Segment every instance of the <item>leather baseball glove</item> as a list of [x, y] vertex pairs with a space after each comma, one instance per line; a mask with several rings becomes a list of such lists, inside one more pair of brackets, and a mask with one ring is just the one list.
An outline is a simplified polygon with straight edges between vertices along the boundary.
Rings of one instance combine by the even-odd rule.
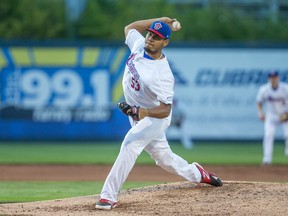
[[288, 121], [288, 112], [286, 112], [282, 114], [279, 116], [281, 122], [285, 122]]
[[119, 102], [117, 105], [117, 106], [123, 113], [132, 117], [134, 121], [138, 121], [142, 119], [146, 116], [148, 115], [147, 109], [143, 109], [138, 106], [131, 106], [124, 101], [125, 102]]

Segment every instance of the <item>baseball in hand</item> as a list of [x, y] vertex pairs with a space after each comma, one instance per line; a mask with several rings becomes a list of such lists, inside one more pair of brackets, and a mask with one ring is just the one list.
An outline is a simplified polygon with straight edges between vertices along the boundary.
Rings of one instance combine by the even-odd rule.
[[181, 29], [181, 25], [179, 21], [174, 21], [172, 24], [172, 29], [173, 31], [177, 31]]

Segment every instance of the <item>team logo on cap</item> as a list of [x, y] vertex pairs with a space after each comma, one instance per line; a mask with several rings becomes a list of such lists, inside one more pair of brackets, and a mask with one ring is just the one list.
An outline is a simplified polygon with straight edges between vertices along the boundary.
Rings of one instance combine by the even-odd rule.
[[161, 23], [156, 23], [154, 26], [155, 31], [156, 30], [159, 30], [161, 27], [162, 29], [162, 27]]

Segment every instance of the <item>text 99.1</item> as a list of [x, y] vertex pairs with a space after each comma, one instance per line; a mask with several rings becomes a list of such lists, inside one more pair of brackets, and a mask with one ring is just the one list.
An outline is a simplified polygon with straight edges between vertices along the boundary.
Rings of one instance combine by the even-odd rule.
[[[37, 69], [31, 69], [22, 74], [20, 79], [21, 101], [21, 106], [32, 108], [48, 106], [61, 108], [82, 107], [99, 107], [109, 105], [109, 74], [107, 70], [97, 70], [92, 72], [87, 80], [83, 79], [78, 73], [73, 70], [67, 69], [56, 70], [54, 73], [50, 75], [43, 70]], [[89, 85], [92, 87], [92, 91], [88, 92], [84, 92], [84, 85]]]

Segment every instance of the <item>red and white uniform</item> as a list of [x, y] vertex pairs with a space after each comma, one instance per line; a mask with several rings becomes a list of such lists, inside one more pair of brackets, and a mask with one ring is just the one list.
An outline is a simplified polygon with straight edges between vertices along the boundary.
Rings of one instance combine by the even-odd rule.
[[288, 157], [288, 122], [283, 122], [285, 123], [280, 122], [279, 116], [284, 113], [288, 111], [288, 87], [287, 83], [279, 82], [277, 89], [273, 89], [270, 82], [260, 87], [257, 95], [256, 102], [265, 105], [266, 114], [265, 115], [264, 136], [263, 143], [263, 148], [264, 152], [263, 157], [263, 163], [269, 164], [272, 162], [273, 150], [273, 145], [276, 127], [281, 123], [283, 127], [283, 132], [285, 140], [285, 144], [286, 148], [285, 153]]
[[[101, 194], [101, 198], [117, 202], [117, 196], [123, 184], [141, 152], [144, 150], [155, 160], [156, 164], [167, 171], [178, 175], [192, 182], [200, 182], [201, 178], [201, 174], [195, 165], [188, 164], [188, 162], [172, 152], [165, 136], [165, 129], [170, 125], [171, 117], [171, 112], [168, 117], [161, 119], [149, 117], [144, 118], [138, 122], [135, 122], [129, 117], [132, 128], [128, 132], [123, 140], [119, 154], [104, 184]], [[126, 102], [131, 106], [135, 105], [144, 108], [151, 108], [160, 105], [160, 101], [166, 104], [172, 104], [174, 92], [173, 90], [174, 84], [174, 78], [168, 63], [166, 57], [159, 60], [152, 60], [144, 57], [144, 49], [145, 39], [137, 30], [131, 29], [128, 34], [125, 42], [131, 50], [131, 54], [127, 61], [122, 83]]]

